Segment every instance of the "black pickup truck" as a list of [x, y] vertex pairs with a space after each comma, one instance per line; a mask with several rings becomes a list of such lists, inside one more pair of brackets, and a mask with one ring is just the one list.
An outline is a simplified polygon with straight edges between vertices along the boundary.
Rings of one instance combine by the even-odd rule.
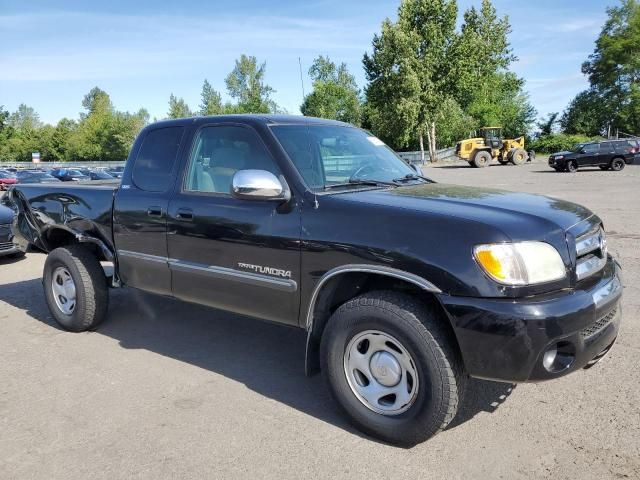
[[[321, 370], [338, 405], [359, 428], [390, 443], [413, 445], [442, 430], [454, 418], [468, 376], [510, 382], [550, 380], [594, 364], [610, 350], [619, 331], [621, 287], [619, 264], [608, 254], [602, 220], [584, 207], [549, 197], [435, 183], [402, 161], [385, 144], [367, 132], [342, 123], [302, 117], [253, 115], [209, 117], [164, 121], [147, 126], [134, 143], [119, 187], [72, 185], [18, 185], [9, 195], [19, 213], [15, 219], [16, 241], [30, 243], [48, 252], [43, 278], [46, 300], [54, 318], [68, 331], [93, 330], [107, 316], [108, 288], [127, 286], [307, 330], [306, 370], [310, 375]], [[103, 269], [100, 262], [112, 262], [114, 269]]]

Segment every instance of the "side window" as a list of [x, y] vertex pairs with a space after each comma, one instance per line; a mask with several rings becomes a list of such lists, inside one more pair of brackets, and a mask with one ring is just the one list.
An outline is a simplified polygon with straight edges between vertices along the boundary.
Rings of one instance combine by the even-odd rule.
[[608, 153], [613, 150], [613, 144], [610, 142], [604, 142], [600, 144], [600, 152], [603, 153]]
[[140, 189], [152, 192], [163, 192], [169, 189], [173, 178], [171, 174], [177, 155], [183, 133], [183, 127], [167, 127], [152, 130], [147, 133], [139, 152], [136, 158], [132, 174], [132, 181]]
[[261, 140], [254, 131], [246, 127], [236, 126], [212, 126], [201, 129], [196, 138], [193, 145], [185, 186], [186, 191], [196, 192], [230, 194], [232, 179], [235, 173], [240, 170], [249, 169], [267, 170], [279, 176], [280, 171]]
[[586, 144], [584, 148], [585, 153], [598, 153], [599, 149], [599, 145], [597, 144]]

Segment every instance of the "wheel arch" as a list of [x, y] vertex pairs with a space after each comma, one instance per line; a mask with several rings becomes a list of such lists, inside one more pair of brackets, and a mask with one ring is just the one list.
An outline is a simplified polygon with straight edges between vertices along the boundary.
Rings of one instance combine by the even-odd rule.
[[49, 252], [57, 248], [74, 244], [85, 244], [94, 247], [96, 256], [98, 256], [99, 260], [114, 261], [114, 257], [113, 253], [107, 245], [101, 240], [92, 236], [88, 235], [60, 226], [54, 226], [45, 230], [42, 235], [46, 249]]
[[307, 332], [305, 355], [305, 373], [310, 376], [320, 371], [319, 353], [320, 341], [329, 318], [338, 307], [349, 300], [367, 291], [382, 290], [402, 291], [419, 296], [420, 300], [432, 307], [437, 309], [450, 332], [455, 343], [454, 348], [460, 350], [448, 316], [436, 294], [441, 293], [440, 289], [428, 280], [412, 273], [384, 266], [362, 265], [347, 265], [332, 269], [323, 275], [315, 287], [306, 311], [304, 326]]

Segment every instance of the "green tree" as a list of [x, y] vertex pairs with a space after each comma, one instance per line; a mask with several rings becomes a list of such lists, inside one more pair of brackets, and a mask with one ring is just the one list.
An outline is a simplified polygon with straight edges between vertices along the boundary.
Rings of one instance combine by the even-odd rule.
[[66, 118], [62, 118], [57, 124], [53, 132], [52, 132], [48, 146], [48, 155], [46, 160], [51, 161], [72, 161], [71, 142], [71, 138], [78, 126], [76, 121]]
[[193, 114], [189, 107], [183, 98], [179, 98], [175, 96], [171, 92], [169, 100], [169, 106], [168, 117], [173, 119], [178, 118], [184, 118], [193, 116]]
[[212, 115], [216, 115], [224, 113], [224, 109], [220, 93], [215, 90], [210, 84], [207, 79], [205, 79], [202, 87], [201, 96], [201, 101], [199, 114], [205, 116]]
[[306, 96], [300, 108], [303, 115], [339, 120], [357, 125], [361, 123], [361, 111], [360, 92], [357, 86], [354, 76], [350, 74], [345, 63], [342, 63], [338, 66], [327, 57], [319, 55], [314, 61], [309, 71], [309, 75], [313, 81], [313, 91]]
[[559, 112], [550, 113], [543, 119], [537, 124], [541, 135], [549, 135], [553, 133], [555, 127], [558, 122]]
[[525, 81], [508, 70], [510, 66], [517, 58], [513, 53], [508, 40], [511, 27], [507, 16], [499, 17], [495, 8], [490, 0], [483, 0], [479, 12], [474, 6], [464, 12], [462, 30], [456, 39], [451, 57], [453, 65], [452, 83], [454, 83], [455, 97], [463, 109], [476, 120], [476, 126], [503, 126], [505, 136], [518, 136], [527, 132], [535, 119], [536, 113], [524, 89]]
[[568, 132], [591, 133], [595, 131], [601, 133], [618, 130], [640, 134], [640, 2], [636, 0], [621, 0], [620, 5], [606, 9], [608, 17], [597, 39], [594, 52], [582, 66], [582, 72], [587, 75], [590, 83], [590, 89], [581, 93], [572, 101], [564, 115], [563, 124]]
[[229, 105], [227, 109], [233, 113], [275, 113], [279, 110], [277, 104], [271, 99], [271, 95], [276, 91], [273, 88], [266, 84], [264, 79], [266, 68], [266, 62], [262, 62], [259, 66], [256, 57], [242, 54], [239, 59], [235, 61], [235, 66], [231, 73], [226, 77], [225, 81], [229, 95], [237, 102], [233, 105]]
[[42, 122], [40, 121], [39, 116], [32, 107], [30, 107], [24, 104], [19, 104], [17, 111], [9, 115], [8, 120], [8, 124], [14, 129], [21, 132], [30, 132], [36, 130], [42, 126]]
[[563, 113], [560, 122], [563, 132], [570, 134], [582, 134], [591, 136], [603, 134], [610, 121], [609, 113], [609, 109], [604, 98], [594, 89], [589, 89], [578, 94], [570, 103]]
[[456, 38], [452, 51], [452, 58], [454, 62], [453, 70], [455, 81], [456, 98], [464, 109], [479, 99], [486, 98], [492, 94], [492, 89], [504, 79], [496, 76], [496, 72], [504, 72], [517, 58], [513, 53], [507, 38], [511, 30], [510, 24], [507, 16], [499, 18], [495, 8], [490, 0], [483, 0], [479, 11], [474, 7], [469, 8], [463, 15], [463, 22], [460, 34]]
[[381, 33], [375, 35], [372, 44], [373, 50], [371, 54], [365, 54], [363, 61], [368, 84], [366, 88], [367, 116], [375, 132], [397, 148], [407, 147], [413, 140], [418, 139], [420, 150], [424, 153], [424, 138], [426, 134], [431, 159], [436, 160], [436, 125], [447, 114], [441, 106], [454, 98], [455, 85], [450, 76], [452, 72], [451, 52], [456, 36], [457, 5], [455, 0], [404, 0], [399, 7], [397, 23], [387, 19], [383, 22]]

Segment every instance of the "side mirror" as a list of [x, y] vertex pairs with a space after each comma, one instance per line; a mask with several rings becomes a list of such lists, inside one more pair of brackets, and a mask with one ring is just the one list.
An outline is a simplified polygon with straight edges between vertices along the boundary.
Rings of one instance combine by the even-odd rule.
[[253, 200], [259, 200], [286, 201], [290, 199], [291, 194], [286, 183], [284, 184], [273, 174], [265, 170], [240, 170], [235, 173], [232, 179], [232, 186], [231, 188], [233, 196], [240, 199]]

